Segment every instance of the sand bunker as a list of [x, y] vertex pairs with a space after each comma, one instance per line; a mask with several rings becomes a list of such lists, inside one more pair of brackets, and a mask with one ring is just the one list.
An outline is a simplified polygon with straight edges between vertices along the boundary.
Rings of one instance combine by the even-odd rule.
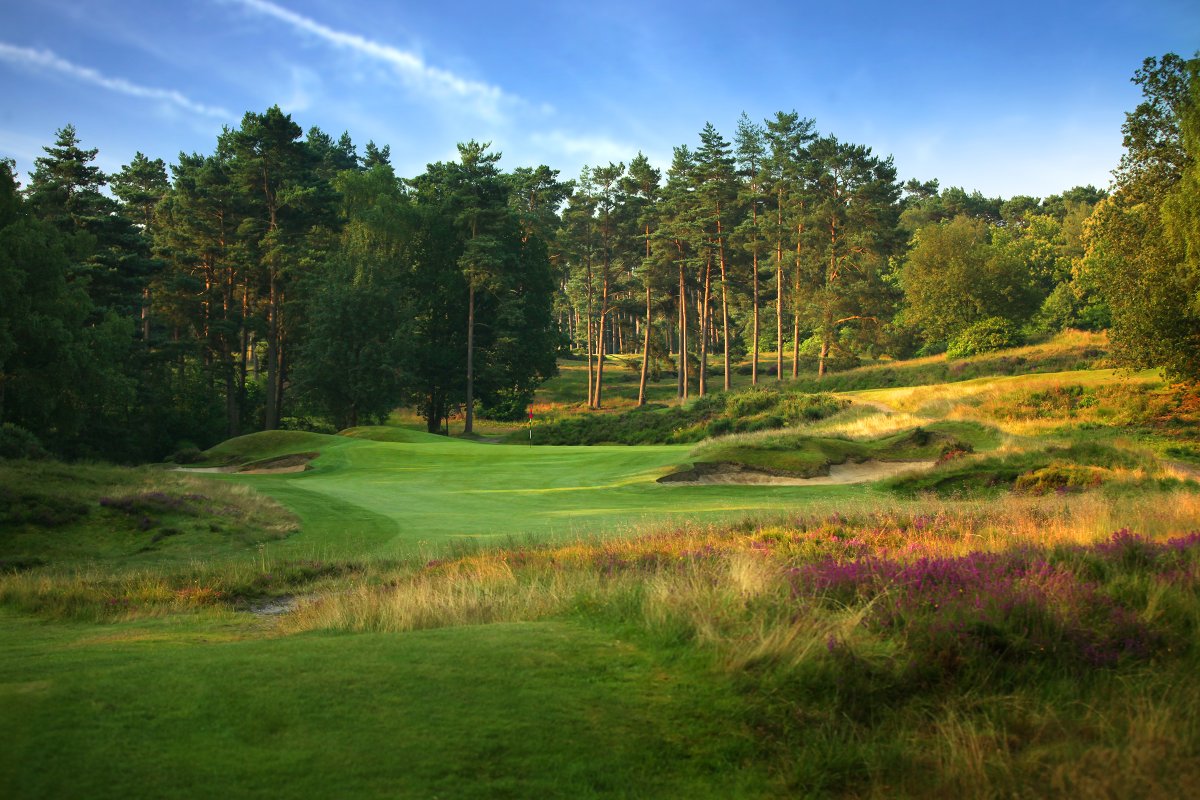
[[689, 470], [672, 474], [659, 479], [659, 483], [789, 485], [793, 486], [816, 485], [839, 485], [871, 482], [910, 472], [924, 471], [933, 467], [937, 461], [897, 462], [866, 461], [859, 463], [847, 463], [829, 466], [829, 474], [809, 478], [774, 474], [731, 463], [697, 463]]

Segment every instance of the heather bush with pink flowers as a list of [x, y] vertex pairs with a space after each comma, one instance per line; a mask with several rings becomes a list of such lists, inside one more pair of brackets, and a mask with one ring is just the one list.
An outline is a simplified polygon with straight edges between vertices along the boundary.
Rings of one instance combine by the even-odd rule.
[[870, 608], [862, 624], [873, 632], [900, 639], [914, 669], [938, 672], [937, 680], [994, 676], [999, 669], [1108, 667], [1152, 659], [1172, 643], [1185, 646], [1188, 630], [1170, 618], [1142, 619], [1138, 601], [1127, 589], [1130, 579], [1175, 591], [1195, 592], [1200, 552], [1200, 533], [1156, 543], [1123, 529], [1097, 545], [1043, 550], [1024, 547], [1004, 552], [977, 552], [955, 557], [922, 557], [914, 561], [874, 557], [845, 561], [829, 559], [789, 570], [790, 579], [797, 601], [839, 606], [863, 605]]

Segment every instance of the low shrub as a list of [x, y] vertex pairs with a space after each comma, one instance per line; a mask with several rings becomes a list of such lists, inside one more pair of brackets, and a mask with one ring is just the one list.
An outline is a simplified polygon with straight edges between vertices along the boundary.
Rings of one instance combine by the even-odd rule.
[[59, 493], [52, 494], [31, 489], [15, 489], [0, 487], [0, 525], [32, 525], [49, 528], [62, 527], [85, 517], [89, 512], [89, 506], [85, 503]]
[[279, 430], [298, 431], [327, 434], [335, 434], [339, 431], [335, 425], [324, 419], [311, 416], [294, 416], [280, 418]]
[[1079, 491], [1099, 486], [1104, 480], [1109, 471], [1100, 467], [1084, 466], [1063, 461], [1056, 461], [1045, 467], [1019, 475], [1014, 483], [1014, 490], [1031, 494], [1046, 494], [1052, 492]]
[[950, 359], [958, 359], [1015, 347], [1021, 344], [1019, 331], [1013, 323], [1000, 317], [990, 317], [971, 325], [951, 340], [946, 349], [946, 356]]
[[37, 460], [47, 458], [49, 454], [35, 435], [26, 429], [11, 423], [0, 424], [0, 458], [9, 459], [24, 459]]
[[747, 390], [725, 393], [725, 415], [732, 417], [750, 416], [774, 407], [779, 402], [778, 393], [764, 389], [752, 388]]
[[199, 448], [193, 445], [189, 445], [178, 448], [168, 459], [175, 464], [184, 465], [194, 464], [204, 460], [204, 454]]
[[1174, 632], [1159, 629], [1138, 615], [1136, 607], [1118, 601], [1091, 577], [1098, 572], [1123, 572], [1133, 569], [1170, 580], [1194, 563], [1200, 534], [1156, 544], [1123, 529], [1101, 544], [1048, 550], [1018, 549], [998, 553], [978, 552], [956, 557], [924, 557], [911, 561], [872, 556], [847, 562], [827, 560], [791, 569], [793, 594], [828, 605], [867, 607], [866, 627], [881, 634], [901, 636], [911, 659], [908, 667], [920, 670], [936, 681], [968, 677], [977, 681], [992, 681], [998, 668], [1035, 672], [1039, 662], [1067, 670], [1083, 667], [1113, 667], [1129, 661], [1147, 661], [1166, 648]]

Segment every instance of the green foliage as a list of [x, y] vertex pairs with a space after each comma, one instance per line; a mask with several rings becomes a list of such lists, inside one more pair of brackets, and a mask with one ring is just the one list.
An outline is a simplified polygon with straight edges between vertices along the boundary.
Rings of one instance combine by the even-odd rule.
[[1193, 379], [1200, 377], [1200, 347], [1196, 346], [1200, 322], [1195, 299], [1200, 280], [1200, 215], [1196, 208], [1200, 147], [1200, 59], [1185, 60], [1171, 53], [1161, 59], [1148, 58], [1133, 79], [1143, 89], [1144, 101], [1126, 117], [1124, 130], [1126, 151], [1117, 174], [1117, 192], [1099, 205], [1088, 229], [1088, 269], [1111, 309], [1114, 351], [1123, 364], [1136, 367], [1161, 366], [1172, 378]]
[[1022, 253], [1022, 240], [991, 228], [982, 220], [959, 215], [950, 221], [927, 226], [917, 231], [900, 275], [906, 303], [903, 315], [907, 323], [921, 329], [927, 341], [944, 341], [952, 339], [974, 324], [989, 318], [998, 317], [1021, 324], [1033, 314], [1041, 300], [1036, 291], [1027, 253]]
[[819, 336], [818, 373], [826, 372], [825, 359], [845, 341], [855, 337], [866, 346], [877, 337], [880, 321], [891, 318], [898, 295], [893, 282], [887, 278], [890, 258], [900, 252], [903, 246], [898, 220], [900, 189], [893, 160], [873, 155], [869, 147], [842, 142], [832, 135], [818, 138], [808, 149], [807, 182], [811, 188], [805, 211], [803, 246], [811, 255], [797, 264], [797, 313], [805, 326]]
[[[47, 215], [68, 227], [71, 210], [79, 207], [62, 199], [68, 193], [39, 182], [37, 196], [26, 205], [17, 197], [9, 163], [0, 164], [0, 192], [11, 212], [0, 228], [0, 422], [10, 422], [35, 434], [51, 451], [68, 455], [96, 455], [107, 452], [118, 458], [142, 455], [146, 450], [137, 442], [127, 441], [136, 426], [133, 410], [139, 360], [133, 357], [133, 324], [112, 310], [101, 312], [84, 288], [89, 282], [78, 278], [81, 240], [73, 233], [64, 233], [58, 226], [33, 216], [32, 211], [62, 201], [57, 207], [65, 215], [60, 219], [46, 210]], [[42, 165], [44, 181], [46, 171], [64, 166], [56, 162]], [[75, 165], [86, 170], [86, 159]]]
[[1015, 347], [1021, 344], [1019, 332], [1014, 324], [1008, 320], [998, 317], [990, 317], [969, 325], [954, 337], [947, 346], [946, 355], [948, 359], [959, 359]]
[[10, 423], [2, 423], [0, 427], [0, 459], [28, 459], [35, 460], [47, 457], [48, 453], [34, 434], [20, 426]]
[[340, 177], [337, 185], [345, 197], [344, 226], [340, 246], [321, 275], [306, 285], [305, 315], [308, 322], [301, 339], [295, 377], [301, 398], [337, 428], [350, 427], [369, 421], [382, 421], [395, 406], [402, 387], [411, 338], [411, 311], [404, 292], [413, 256], [410, 245], [414, 238], [415, 216], [389, 167], [381, 165], [366, 173], [348, 172]]
[[[827, 417], [846, 407], [847, 403], [828, 394], [797, 394], [766, 387], [731, 393], [713, 393], [681, 407], [647, 406], [616, 414], [589, 414], [570, 416], [536, 426], [534, 443], [561, 445], [688, 443], [727, 433], [775, 429]], [[510, 434], [509, 441], [521, 441], [521, 432]]]
[[481, 401], [479, 411], [481, 417], [498, 421], [514, 421], [525, 419], [527, 411], [533, 399], [533, 389], [528, 389], [523, 391], [516, 388], [505, 388], [490, 392], [489, 396]]

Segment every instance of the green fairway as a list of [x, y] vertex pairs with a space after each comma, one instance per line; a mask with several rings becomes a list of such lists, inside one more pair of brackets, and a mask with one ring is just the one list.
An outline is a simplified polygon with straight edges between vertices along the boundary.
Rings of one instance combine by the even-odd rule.
[[[688, 446], [521, 447], [484, 444], [410, 432], [397, 441], [380, 441], [387, 433], [375, 432], [371, 438], [306, 435], [295, 442], [296, 450], [319, 450], [321, 455], [307, 472], [275, 475], [234, 475], [221, 478], [245, 483], [279, 500], [302, 517], [302, 531], [271, 548], [280, 553], [342, 557], [357, 555], [400, 556], [462, 540], [501, 545], [510, 539], [561, 539], [625, 531], [671, 520], [721, 519], [798, 508], [815, 497], [837, 497], [870, 491], [861, 487], [688, 486], [657, 484], [656, 479], [687, 459]], [[255, 458], [265, 452], [255, 446]]]
[[7, 743], [0, 757], [0, 797], [134, 797], [667, 797], [764, 795], [765, 776], [738, 769], [751, 738], [726, 716], [733, 698], [729, 689], [634, 643], [565, 621], [437, 629], [404, 635], [313, 635], [278, 638], [257, 636], [246, 621], [223, 617], [106, 626], [46, 625], [0, 612], [6, 656], [0, 663], [0, 727]]

